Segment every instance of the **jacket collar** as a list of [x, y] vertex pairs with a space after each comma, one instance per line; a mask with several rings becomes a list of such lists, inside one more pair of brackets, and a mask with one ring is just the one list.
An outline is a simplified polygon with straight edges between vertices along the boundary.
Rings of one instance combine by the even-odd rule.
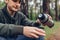
[[6, 6], [2, 9], [3, 13], [8, 20], [10, 24], [10, 21], [15, 21], [16, 19], [15, 20], [16, 12], [14, 16], [15, 17], [11, 17], [7, 9], [7, 6]]

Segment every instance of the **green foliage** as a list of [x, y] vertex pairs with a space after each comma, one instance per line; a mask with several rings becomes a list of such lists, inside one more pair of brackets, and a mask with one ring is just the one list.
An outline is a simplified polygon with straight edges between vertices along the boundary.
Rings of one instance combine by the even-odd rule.
[[29, 16], [28, 14], [29, 18], [29, 19], [33, 20], [37, 20], [36, 19], [37, 14], [34, 12], [33, 13], [33, 8], [31, 7], [29, 11]]
[[0, 8], [1, 8], [6, 4], [4, 2], [0, 2]]
[[54, 9], [50, 9], [50, 15], [51, 15], [54, 20], [55, 18], [55, 10]]

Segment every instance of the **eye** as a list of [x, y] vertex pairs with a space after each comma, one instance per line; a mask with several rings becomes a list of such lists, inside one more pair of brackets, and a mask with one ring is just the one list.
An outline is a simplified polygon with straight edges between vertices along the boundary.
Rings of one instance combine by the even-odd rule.
[[20, 3], [22, 1], [18, 0], [11, 0], [14, 2], [19, 2]]
[[12, 0], [13, 2], [17, 2], [17, 0]]

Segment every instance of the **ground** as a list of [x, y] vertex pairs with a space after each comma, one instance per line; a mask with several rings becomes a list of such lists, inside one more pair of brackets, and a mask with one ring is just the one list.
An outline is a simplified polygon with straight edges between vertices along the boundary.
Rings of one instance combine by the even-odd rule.
[[45, 40], [60, 40], [60, 21], [56, 21], [58, 22], [55, 22], [55, 24], [53, 28], [51, 28], [45, 27], [46, 35]]

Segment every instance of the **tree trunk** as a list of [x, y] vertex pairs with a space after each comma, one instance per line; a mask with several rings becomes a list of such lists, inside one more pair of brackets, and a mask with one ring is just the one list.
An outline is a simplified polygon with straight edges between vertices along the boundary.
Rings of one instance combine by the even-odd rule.
[[58, 12], [57, 1], [59, 0], [55, 0], [55, 14], [56, 12], [55, 16], [55, 20], [58, 21], [59, 20], [58, 16]]
[[21, 0], [21, 10], [28, 18], [28, 0]]
[[49, 2], [50, 4], [50, 0], [43, 0], [43, 12], [45, 13], [49, 13], [47, 14], [51, 13], [48, 11], [50, 11], [49, 7], [50, 9]]

